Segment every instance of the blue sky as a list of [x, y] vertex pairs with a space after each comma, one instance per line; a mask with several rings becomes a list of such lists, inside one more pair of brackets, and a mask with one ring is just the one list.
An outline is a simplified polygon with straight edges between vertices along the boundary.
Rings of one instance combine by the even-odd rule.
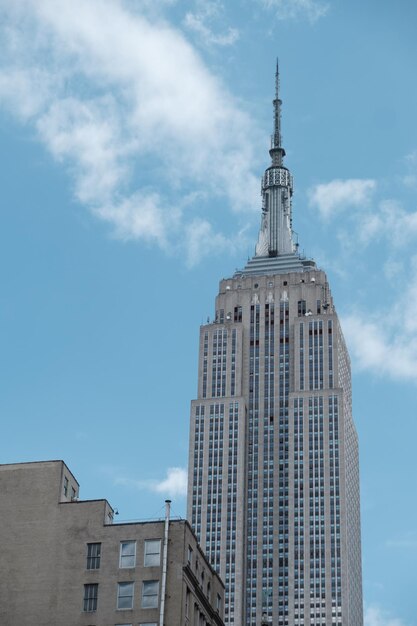
[[172, 495], [174, 514], [185, 515], [184, 472], [187, 463], [189, 403], [195, 396], [199, 325], [212, 315], [218, 281], [240, 267], [253, 252], [260, 216], [260, 177], [267, 165], [276, 55], [280, 59], [286, 163], [295, 177], [294, 223], [302, 249], [327, 271], [352, 358], [355, 418], [360, 438], [364, 580], [367, 626], [416, 626], [417, 488], [415, 445], [417, 437], [417, 155], [416, 6], [412, 1], [306, 0], [98, 0], [62, 2], [55, 0], [0, 0], [0, 73], [1, 229], [0, 233], [1, 463], [63, 458], [79, 479], [83, 498], [107, 497], [123, 520], [161, 516], [165, 496]]

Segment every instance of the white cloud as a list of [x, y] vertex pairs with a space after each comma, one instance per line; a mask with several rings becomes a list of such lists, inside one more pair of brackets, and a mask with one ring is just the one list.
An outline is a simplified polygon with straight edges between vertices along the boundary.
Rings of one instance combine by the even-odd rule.
[[[224, 85], [209, 72], [198, 55], [181, 33], [159, 18], [150, 19], [123, 0], [76, 0], [61, 4], [58, 12], [55, 0], [0, 0], [1, 21], [0, 34], [0, 97], [2, 104], [21, 120], [32, 125], [48, 151], [72, 173], [76, 197], [96, 215], [112, 224], [116, 233], [125, 238], [144, 238], [172, 251], [177, 244], [188, 222], [187, 211], [179, 208], [183, 196], [197, 189], [219, 197], [223, 204], [234, 210], [250, 210], [257, 206], [258, 182], [250, 169], [256, 132], [249, 118], [238, 106]], [[246, 182], [245, 194], [235, 179], [236, 171]], [[199, 260], [195, 251], [194, 262]]]
[[225, 253], [230, 253], [248, 244], [243, 229], [232, 237], [227, 237], [219, 232], [215, 232], [214, 228], [207, 220], [198, 218], [192, 221], [185, 229], [185, 246], [187, 254], [187, 265], [191, 267], [200, 259], [211, 255], [215, 255]]
[[317, 185], [308, 191], [310, 205], [317, 209], [323, 220], [339, 217], [336, 234], [339, 244], [339, 249], [345, 256], [354, 254], [356, 258], [359, 250], [365, 250], [366, 246], [381, 242], [388, 246], [390, 257], [384, 267], [385, 275], [390, 279], [399, 274], [402, 267], [401, 259], [395, 258], [398, 253], [414, 242], [417, 237], [417, 211], [406, 211], [397, 199], [388, 199], [378, 200], [374, 197], [377, 186], [377, 182], [373, 180], [350, 179], [352, 180], [337, 180]]
[[188, 12], [184, 19], [184, 24], [186, 28], [195, 33], [206, 46], [216, 45], [217, 46], [229, 46], [234, 44], [239, 38], [239, 32], [236, 28], [228, 27], [227, 31], [222, 33], [215, 33], [211, 25], [214, 21], [220, 18], [224, 10], [223, 4], [216, 0], [200, 0], [197, 4], [197, 10], [194, 12]]
[[[113, 478], [115, 484], [133, 488], [135, 489], [151, 491], [173, 497], [185, 497], [187, 494], [187, 483], [188, 479], [186, 469], [178, 467], [167, 468], [166, 477], [162, 479], [136, 479], [131, 477], [127, 477], [119, 474]], [[110, 469], [111, 473], [114, 474], [114, 469]]]
[[[156, 193], [147, 193], [138, 192], [123, 199], [117, 204], [104, 204], [95, 209], [94, 213], [102, 219], [114, 225], [116, 236], [126, 240], [137, 239], [141, 238], [149, 242], [157, 242], [168, 252], [174, 249], [168, 235], [169, 231], [174, 232], [178, 229], [182, 215], [180, 209], [171, 206], [169, 212], [164, 210], [160, 196]], [[198, 262], [201, 258], [196, 254], [190, 266]]]
[[400, 619], [391, 616], [379, 607], [375, 606], [370, 606], [366, 608], [364, 618], [364, 626], [406, 626], [404, 622]]
[[47, 110], [37, 118], [36, 126], [40, 137], [51, 153], [58, 161], [71, 163], [76, 169], [76, 193], [81, 202], [88, 204], [100, 203], [112, 197], [115, 190], [127, 177], [127, 169], [123, 162], [124, 155], [129, 153], [129, 144], [124, 147], [117, 112], [117, 107], [111, 96], [83, 102], [75, 98], [63, 98], [58, 102], [52, 102]]
[[[417, 236], [417, 211], [406, 211], [397, 199], [378, 199], [374, 196], [378, 186], [377, 181], [370, 179], [337, 179], [326, 183], [322, 183], [308, 189], [309, 205], [316, 209], [323, 220], [329, 220], [337, 217], [342, 218], [337, 232], [337, 236], [344, 252], [357, 254], [358, 248], [358, 242], [366, 246], [377, 241], [385, 240], [391, 249], [396, 252], [413, 242]], [[395, 263], [399, 264], [396, 259], [390, 259], [391, 268], [387, 267], [387, 273], [392, 275]]]
[[309, 190], [309, 197], [310, 205], [317, 208], [322, 218], [326, 219], [332, 217], [336, 214], [351, 207], [362, 207], [367, 206], [376, 187], [376, 181], [371, 179], [347, 179], [345, 180], [337, 179], [327, 183], [322, 183], [315, 186]]
[[[13, 114], [24, 121], [38, 113], [42, 108], [48, 93], [51, 87], [51, 77], [39, 68], [34, 68], [30, 71], [25, 70], [25, 68], [3, 67], [1, 67], [0, 80], [0, 95], [3, 106], [13, 111]], [[38, 89], [33, 89], [35, 83]]]
[[[358, 368], [371, 371], [379, 375], [385, 375], [393, 379], [402, 380], [408, 380], [417, 383], [417, 278], [410, 278], [408, 284], [404, 289], [402, 296], [396, 300], [391, 309], [384, 309], [371, 313], [355, 312], [342, 318], [342, 325], [352, 357], [356, 360], [356, 364]], [[411, 260], [412, 271], [410, 276], [415, 277], [417, 268], [417, 256]]]
[[381, 375], [386, 375], [393, 379], [405, 379], [417, 382], [417, 342], [411, 338], [411, 342], [407, 334], [389, 332], [384, 326], [384, 316], [368, 321], [366, 314], [353, 314], [343, 318], [342, 322], [343, 328], [351, 354], [356, 360], [357, 366], [363, 370], [369, 370]]
[[281, 20], [292, 19], [305, 16], [310, 22], [314, 22], [325, 15], [326, 15], [330, 7], [330, 3], [319, 0], [256, 0], [268, 9], [273, 9], [276, 13], [277, 18]]
[[406, 172], [402, 179], [403, 183], [406, 187], [413, 188], [417, 187], [417, 150], [414, 150], [405, 156], [404, 160], [405, 164]]
[[366, 244], [375, 239], [382, 237], [386, 237], [393, 246], [399, 248], [410, 242], [413, 238], [417, 236], [417, 212], [406, 212], [396, 200], [386, 200], [381, 202], [378, 207], [374, 212], [361, 215], [357, 215], [357, 223], [358, 233], [361, 241]]
[[227, 244], [227, 239], [220, 233], [214, 233], [212, 225], [207, 220], [201, 219], [196, 219], [189, 224], [186, 229], [186, 234], [187, 262], [189, 266], [193, 266], [198, 258], [217, 252], [224, 250]]
[[383, 267], [384, 273], [388, 280], [393, 281], [399, 277], [404, 271], [404, 266], [403, 262], [392, 258], [388, 258]]
[[153, 488], [156, 492], [169, 496], [179, 496], [184, 497], [187, 493], [187, 483], [188, 479], [187, 472], [184, 468], [175, 467], [168, 469], [166, 478], [159, 482], [157, 482]]

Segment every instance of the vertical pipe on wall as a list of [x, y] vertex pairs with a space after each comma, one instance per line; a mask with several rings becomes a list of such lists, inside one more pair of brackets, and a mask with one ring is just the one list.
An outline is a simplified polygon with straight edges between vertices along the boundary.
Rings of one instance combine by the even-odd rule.
[[167, 568], [168, 539], [169, 532], [170, 510], [171, 500], [165, 500], [165, 528], [164, 532], [163, 555], [162, 575], [161, 586], [161, 592], [160, 615], [159, 626], [164, 626], [164, 616], [165, 600], [166, 590]]

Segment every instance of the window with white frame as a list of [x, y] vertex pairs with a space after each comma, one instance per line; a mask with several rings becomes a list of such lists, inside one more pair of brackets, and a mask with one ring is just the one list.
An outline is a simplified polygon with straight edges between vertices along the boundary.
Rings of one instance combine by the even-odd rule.
[[121, 542], [120, 549], [120, 557], [119, 568], [131, 568], [135, 567], [136, 563], [136, 541], [127, 541]]
[[142, 602], [141, 604], [142, 608], [158, 608], [159, 580], [151, 580], [149, 581], [143, 581], [142, 590]]
[[134, 586], [134, 582], [118, 582], [117, 607], [119, 609], [132, 609], [133, 607]]
[[144, 555], [144, 566], [160, 566], [161, 540], [157, 539], [158, 540], [145, 540]]

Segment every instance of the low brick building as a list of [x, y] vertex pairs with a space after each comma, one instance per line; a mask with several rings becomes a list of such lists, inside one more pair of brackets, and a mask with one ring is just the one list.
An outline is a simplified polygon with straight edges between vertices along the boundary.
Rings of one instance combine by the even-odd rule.
[[63, 461], [44, 462], [0, 465], [0, 625], [6, 626], [147, 626], [223, 626], [224, 588], [220, 579], [208, 563], [187, 521], [170, 519], [149, 522], [113, 523], [113, 510], [106, 500], [79, 501], [79, 484]]

